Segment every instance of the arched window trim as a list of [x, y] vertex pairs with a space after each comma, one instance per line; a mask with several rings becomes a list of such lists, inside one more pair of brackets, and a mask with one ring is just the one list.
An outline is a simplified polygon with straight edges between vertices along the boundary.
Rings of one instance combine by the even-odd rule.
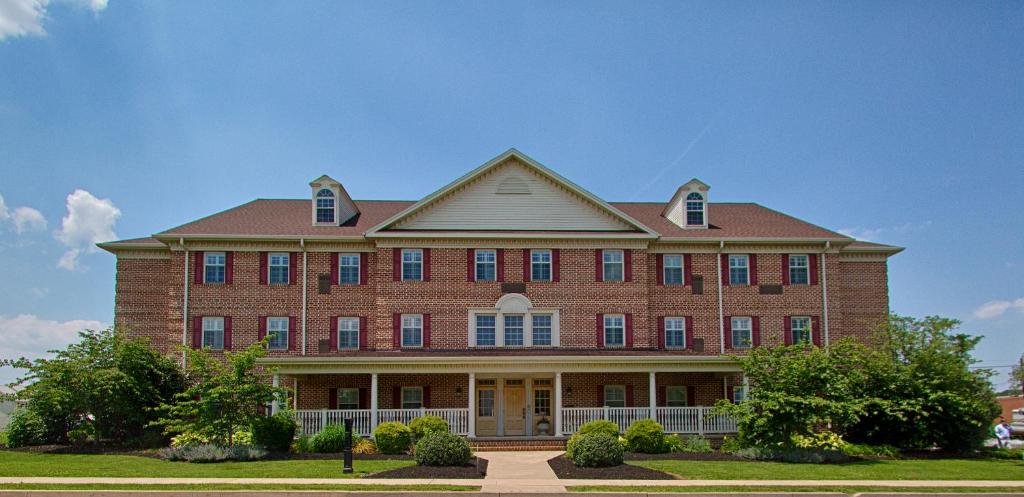
[[[468, 343], [471, 348], [504, 348], [504, 324], [506, 315], [523, 315], [523, 345], [514, 348], [556, 348], [560, 346], [560, 316], [559, 309], [549, 308], [534, 308], [529, 299], [520, 294], [506, 294], [499, 299], [493, 308], [483, 308], [469, 309], [468, 316]], [[495, 345], [477, 345], [476, 341], [477, 337], [476, 327], [478, 315], [495, 315]], [[533, 345], [533, 319], [534, 315], [549, 315], [551, 319], [550, 328], [550, 345]]]
[[687, 227], [702, 227], [707, 225], [706, 201], [703, 195], [698, 192], [690, 192], [686, 197], [684, 204], [684, 222]]
[[315, 193], [313, 201], [313, 215], [315, 224], [334, 224], [337, 220], [337, 215], [338, 203], [336, 199], [337, 196], [333, 190], [329, 188], [321, 188]]

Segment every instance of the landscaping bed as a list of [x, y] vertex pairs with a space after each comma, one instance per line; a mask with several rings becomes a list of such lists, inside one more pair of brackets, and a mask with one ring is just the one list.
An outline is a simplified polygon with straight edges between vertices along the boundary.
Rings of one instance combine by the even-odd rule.
[[595, 468], [577, 467], [563, 455], [548, 460], [549, 465], [559, 479], [613, 479], [664, 480], [676, 479], [678, 478], [668, 473], [633, 465], [625, 464], [616, 466]]
[[719, 452], [697, 453], [689, 453], [675, 452], [656, 454], [650, 454], [630, 452], [625, 452], [624, 459], [628, 461], [665, 460], [715, 461], [743, 461], [747, 459], [730, 453]]
[[486, 477], [488, 461], [482, 458], [474, 457], [465, 465], [461, 466], [408, 466], [381, 472], [374, 474], [372, 478], [441, 478], [464, 479], [477, 479]]

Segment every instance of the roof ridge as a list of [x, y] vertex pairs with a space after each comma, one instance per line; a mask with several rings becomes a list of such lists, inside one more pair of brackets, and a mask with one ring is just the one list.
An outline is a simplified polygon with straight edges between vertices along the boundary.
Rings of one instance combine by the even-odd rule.
[[803, 223], [828, 232], [843, 238], [851, 240], [856, 240], [855, 238], [847, 236], [814, 223], [801, 219], [789, 214], [784, 213], [756, 202], [753, 202], [753, 204], [784, 217]]
[[217, 216], [253, 203], [261, 199], [255, 199], [214, 213], [170, 228], [157, 233], [155, 234], [161, 234], [184, 227], [191, 224], [195, 223]]

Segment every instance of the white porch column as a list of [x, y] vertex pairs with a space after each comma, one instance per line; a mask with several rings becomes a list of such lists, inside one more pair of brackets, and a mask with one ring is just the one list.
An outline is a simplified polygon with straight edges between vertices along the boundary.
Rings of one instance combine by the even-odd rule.
[[468, 390], [467, 394], [468, 400], [468, 437], [472, 438], [476, 436], [476, 419], [475, 402], [476, 404], [475, 395], [475, 373], [468, 373]]
[[554, 396], [554, 408], [553, 412], [555, 420], [554, 427], [555, 425], [554, 436], [563, 436], [562, 415], [562, 373], [557, 371], [555, 375]]
[[657, 420], [657, 413], [656, 408], [657, 396], [656, 373], [652, 371], [649, 374], [649, 417], [653, 420]]
[[378, 422], [378, 373], [371, 373], [370, 405], [371, 414], [370, 425], [371, 434], [376, 429]]
[[[279, 410], [281, 401], [279, 394], [275, 393], [273, 402], [271, 404], [271, 414], [277, 414]], [[280, 387], [280, 375], [275, 372], [272, 377], [272, 386], [276, 388]]]

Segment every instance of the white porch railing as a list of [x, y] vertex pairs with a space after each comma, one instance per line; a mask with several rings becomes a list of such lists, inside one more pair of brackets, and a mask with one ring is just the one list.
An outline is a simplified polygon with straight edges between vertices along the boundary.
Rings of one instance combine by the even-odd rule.
[[[342, 424], [346, 418], [353, 418], [353, 430], [355, 434], [366, 437], [372, 435], [372, 411], [368, 409], [352, 410], [301, 410], [295, 411], [295, 417], [300, 427], [300, 435], [313, 435], [320, 432], [327, 424]], [[468, 409], [380, 409], [378, 413], [378, 424], [383, 422], [396, 421], [407, 424], [413, 419], [426, 415], [432, 415], [439, 416], [449, 422], [450, 432], [461, 435], [468, 435], [469, 430]]]
[[581, 425], [587, 422], [602, 419], [611, 421], [617, 424], [622, 431], [636, 421], [649, 418], [649, 409], [645, 407], [598, 407], [596, 408], [562, 408], [562, 429], [567, 434], [575, 433]]
[[[710, 415], [711, 407], [657, 407], [656, 412], [657, 421], [664, 427], [666, 433], [719, 434], [737, 432], [735, 420], [726, 415]], [[650, 412], [648, 407], [613, 408], [609, 407], [599, 408], [562, 408], [562, 428], [566, 434], [575, 433], [583, 423], [596, 420], [608, 420], [616, 423], [623, 432], [635, 421], [649, 418]]]

